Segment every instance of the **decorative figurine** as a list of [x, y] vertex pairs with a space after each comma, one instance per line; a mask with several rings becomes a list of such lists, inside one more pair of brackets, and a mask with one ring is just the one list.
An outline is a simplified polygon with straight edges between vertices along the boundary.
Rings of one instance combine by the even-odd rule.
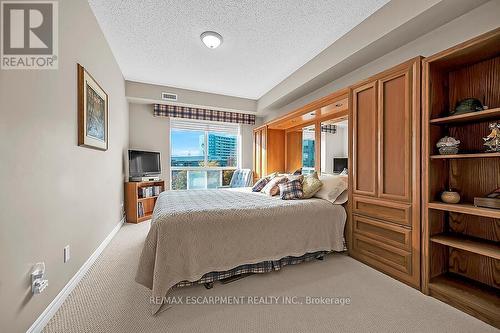
[[488, 147], [487, 148], [486, 152], [500, 152], [500, 122], [494, 123], [496, 122], [493, 122], [488, 125], [491, 131], [491, 132], [487, 137], [483, 138], [484, 142], [484, 146]]
[[450, 111], [450, 115], [455, 115], [467, 113], [471, 112], [475, 112], [484, 110], [485, 108], [479, 100], [475, 98], [469, 98], [462, 100], [457, 103], [455, 109]]
[[441, 200], [446, 203], [453, 204], [459, 203], [460, 201], [460, 196], [458, 192], [454, 191], [451, 189], [447, 190], [449, 191], [443, 191], [441, 195]]
[[440, 155], [444, 155], [457, 154], [459, 150], [458, 145], [459, 147], [460, 141], [461, 140], [456, 140], [455, 138], [447, 136], [446, 136], [442, 138], [441, 138], [436, 145], [438, 147]]

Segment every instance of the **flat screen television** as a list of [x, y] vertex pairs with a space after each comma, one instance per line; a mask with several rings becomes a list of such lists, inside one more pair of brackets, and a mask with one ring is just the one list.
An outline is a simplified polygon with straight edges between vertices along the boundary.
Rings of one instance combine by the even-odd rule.
[[128, 150], [129, 160], [129, 177], [142, 177], [159, 175], [161, 173], [160, 154], [159, 152], [153, 152], [134, 150]]
[[335, 173], [339, 173], [343, 171], [345, 169], [343, 168], [348, 168], [348, 158], [333, 158], [333, 172]]

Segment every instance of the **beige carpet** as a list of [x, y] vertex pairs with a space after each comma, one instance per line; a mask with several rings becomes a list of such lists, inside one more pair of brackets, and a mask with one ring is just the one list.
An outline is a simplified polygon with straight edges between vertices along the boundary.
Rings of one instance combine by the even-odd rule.
[[149, 227], [148, 222], [137, 225], [127, 225], [123, 227], [46, 327], [44, 332], [176, 332], [361, 332], [497, 332], [494, 328], [445, 304], [423, 294], [345, 255], [330, 255], [323, 261], [314, 261], [294, 266], [285, 267], [282, 271], [251, 276], [227, 285], [217, 284], [211, 291], [199, 286], [178, 289], [172, 294], [179, 296], [339, 296], [351, 297], [351, 305], [176, 305], [155, 316], [151, 315], [149, 303], [150, 291], [134, 282], [134, 276], [142, 244]]

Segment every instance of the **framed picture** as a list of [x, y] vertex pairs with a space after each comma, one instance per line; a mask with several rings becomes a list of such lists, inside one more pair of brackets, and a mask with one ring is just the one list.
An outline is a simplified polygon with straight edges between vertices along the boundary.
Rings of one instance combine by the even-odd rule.
[[101, 150], [108, 150], [108, 95], [87, 71], [79, 64], [77, 65], [78, 87], [78, 145]]

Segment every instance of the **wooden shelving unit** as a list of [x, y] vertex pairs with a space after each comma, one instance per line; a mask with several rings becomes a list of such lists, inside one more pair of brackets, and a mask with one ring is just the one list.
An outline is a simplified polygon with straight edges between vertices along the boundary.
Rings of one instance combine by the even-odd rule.
[[[425, 59], [423, 63], [423, 149], [423, 193], [422, 276], [422, 291], [441, 300], [500, 329], [500, 222], [500, 210], [478, 207], [471, 204], [475, 197], [482, 197], [500, 187], [500, 153], [485, 152], [482, 138], [489, 134], [489, 121], [500, 121], [500, 91], [497, 86], [500, 79], [500, 28], [489, 33]], [[487, 110], [449, 116], [448, 111], [454, 108], [456, 103], [467, 98], [477, 98], [491, 108]], [[454, 155], [439, 155], [435, 143], [445, 135], [452, 136], [461, 141], [460, 150], [464, 152]], [[447, 204], [440, 201], [441, 192], [450, 188], [457, 190], [461, 196], [461, 202], [457, 204]]]
[[161, 180], [160, 181], [142, 182], [125, 182], [125, 203], [126, 219], [128, 223], [139, 223], [151, 219], [153, 211], [158, 195], [153, 195], [145, 197], [141, 197], [141, 189], [150, 187], [159, 186], [162, 193], [165, 189], [165, 182]]

